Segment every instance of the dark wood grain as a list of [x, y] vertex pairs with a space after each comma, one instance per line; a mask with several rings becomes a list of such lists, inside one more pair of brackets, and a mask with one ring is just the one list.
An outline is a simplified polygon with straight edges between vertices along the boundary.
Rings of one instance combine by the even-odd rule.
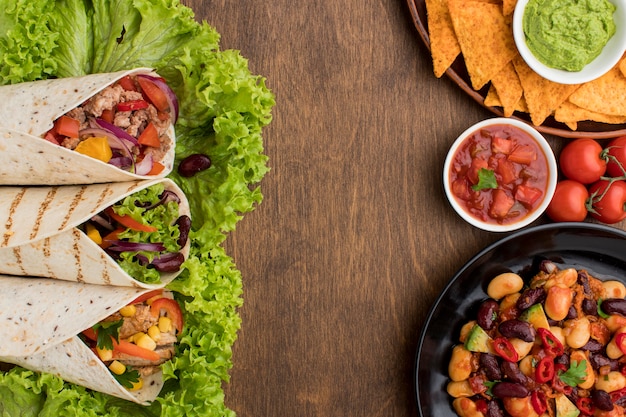
[[205, 19], [220, 32], [222, 49], [240, 49], [253, 72], [264, 75], [277, 98], [273, 122], [263, 132], [271, 170], [262, 183], [264, 202], [238, 225], [225, 244], [244, 277], [244, 304], [240, 311], [243, 323], [234, 347], [232, 377], [225, 386], [226, 404], [241, 417], [342, 416], [417, 416], [413, 382], [414, 355], [420, 328], [430, 306], [449, 279], [472, 255], [500, 236], [477, 230], [462, 222], [447, 204], [441, 184], [441, 170], [448, 146], [458, 134], [477, 121], [492, 116], [446, 78], [435, 79], [430, 58], [417, 33], [405, 1], [320, 0], [294, 3], [290, 0], [187, 0], [199, 20]]

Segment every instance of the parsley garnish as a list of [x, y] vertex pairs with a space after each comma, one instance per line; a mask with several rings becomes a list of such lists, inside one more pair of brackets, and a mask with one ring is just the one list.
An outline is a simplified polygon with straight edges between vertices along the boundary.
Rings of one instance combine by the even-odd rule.
[[112, 374], [119, 383], [124, 387], [128, 389], [133, 388], [133, 385], [139, 381], [140, 376], [138, 371], [127, 367], [127, 371], [120, 375], [118, 375], [112, 372]]
[[473, 191], [480, 191], [486, 189], [494, 189], [498, 187], [497, 182], [494, 171], [490, 169], [484, 168], [480, 168], [478, 171], [478, 183], [472, 186]]
[[484, 381], [483, 384], [484, 385], [488, 388], [486, 392], [487, 395], [492, 396], [493, 396], [492, 392], [492, 388], [500, 381], [495, 380], [497, 381]]
[[602, 301], [604, 301], [600, 297], [597, 301], [597, 310], [598, 314], [601, 318], [605, 318], [611, 317], [603, 311], [601, 307]]
[[119, 330], [123, 323], [123, 319], [117, 321], [103, 322], [99, 323], [93, 326], [93, 330], [97, 333], [97, 342], [96, 344], [98, 348], [103, 349], [113, 350], [113, 343], [112, 338], [119, 342]]
[[585, 380], [586, 375], [586, 360], [579, 361], [572, 361], [568, 370], [564, 372], [559, 372], [559, 378], [565, 383], [570, 386], [574, 387]]

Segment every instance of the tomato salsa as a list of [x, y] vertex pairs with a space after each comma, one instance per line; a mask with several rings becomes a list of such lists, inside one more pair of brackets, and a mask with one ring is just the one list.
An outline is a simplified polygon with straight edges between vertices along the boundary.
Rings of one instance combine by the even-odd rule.
[[493, 224], [510, 224], [521, 220], [538, 207], [543, 200], [548, 186], [549, 174], [547, 159], [542, 149], [528, 133], [516, 127], [502, 124], [483, 127], [470, 134], [462, 143], [453, 158], [449, 174], [452, 194], [459, 204], [470, 214], [481, 221]]

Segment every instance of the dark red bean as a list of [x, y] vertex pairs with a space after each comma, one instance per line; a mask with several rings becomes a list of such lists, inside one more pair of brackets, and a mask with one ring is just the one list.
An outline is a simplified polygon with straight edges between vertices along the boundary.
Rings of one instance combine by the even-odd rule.
[[498, 380], [502, 379], [502, 374], [501, 372], [498, 358], [494, 354], [482, 353], [479, 360], [480, 366], [483, 370], [488, 380]]
[[497, 401], [489, 401], [487, 404], [487, 409], [486, 416], [489, 417], [504, 417], [504, 413], [502, 409]]
[[582, 302], [582, 309], [585, 314], [594, 316], [598, 316], [597, 307], [597, 303], [596, 301], [591, 299], [585, 298]]
[[576, 307], [573, 305], [572, 304], [568, 310], [568, 312], [566, 318], [569, 319], [573, 319], [577, 318], [578, 314]]
[[526, 342], [531, 342], [535, 341], [536, 331], [530, 323], [517, 319], [512, 319], [501, 322], [498, 328], [499, 332], [505, 337], [510, 338], [518, 338]]
[[533, 305], [544, 301], [546, 297], [546, 292], [543, 287], [539, 287], [541, 288], [527, 289], [525, 290], [517, 301], [516, 306], [519, 309], [523, 311]]
[[589, 278], [586, 272], [584, 271], [579, 271], [578, 274], [577, 282], [583, 287], [584, 294], [587, 296], [591, 296], [593, 295], [589, 282]]
[[593, 390], [591, 393], [591, 398], [595, 407], [603, 411], [612, 411], [614, 407], [611, 399], [610, 394], [603, 390]]
[[600, 352], [604, 347], [600, 342], [594, 339], [590, 338], [588, 342], [583, 346], [582, 345], [581, 349], [584, 350], [592, 352]]
[[183, 159], [180, 163], [178, 167], [178, 171], [181, 176], [186, 177], [191, 177], [198, 173], [207, 169], [211, 166], [211, 162], [210, 158], [206, 155], [202, 154], [192, 154]]
[[490, 330], [494, 327], [497, 314], [499, 309], [499, 305], [496, 301], [492, 299], [488, 299], [482, 303], [479, 309], [477, 316], [477, 322], [482, 329], [486, 330]]
[[181, 248], [184, 247], [187, 242], [189, 233], [191, 228], [191, 221], [190, 217], [186, 215], [182, 215], [177, 219], [175, 223], [179, 228], [179, 237], [177, 241], [178, 244]]
[[626, 299], [620, 298], [610, 298], [602, 301], [601, 306], [602, 311], [608, 314], [618, 314], [626, 317]]
[[508, 382], [499, 382], [492, 387], [492, 392], [495, 397], [502, 398], [510, 397], [521, 398], [527, 397], [530, 393], [528, 389], [523, 385], [518, 383]]
[[524, 385], [526, 385], [528, 378], [521, 371], [517, 363], [507, 361], [503, 361], [501, 366], [502, 372], [510, 381]]

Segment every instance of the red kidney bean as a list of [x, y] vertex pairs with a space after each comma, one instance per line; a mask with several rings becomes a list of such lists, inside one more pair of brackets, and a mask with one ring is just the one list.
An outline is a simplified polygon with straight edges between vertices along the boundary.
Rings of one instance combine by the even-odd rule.
[[567, 319], [574, 319], [578, 317], [578, 313], [576, 308], [573, 304], [568, 310], [568, 312], [566, 318]]
[[577, 280], [580, 285], [582, 285], [584, 293], [587, 296], [591, 296], [593, 295], [589, 282], [589, 278], [586, 272], [584, 271], [579, 271]]
[[482, 303], [479, 309], [477, 316], [477, 322], [482, 329], [486, 330], [490, 330], [494, 327], [497, 314], [499, 309], [499, 305], [496, 301], [492, 299], [488, 299]]
[[587, 315], [598, 316], [597, 308], [597, 304], [594, 300], [586, 298], [582, 301], [582, 308], [583, 312]]
[[620, 298], [609, 298], [602, 301], [601, 306], [602, 311], [608, 314], [618, 314], [626, 317], [626, 299]]
[[497, 401], [489, 401], [487, 404], [487, 409], [486, 416], [489, 417], [504, 417], [504, 413], [499, 404]]
[[586, 350], [590, 352], [601, 352], [604, 347], [600, 342], [592, 338], [590, 338], [588, 342], [583, 346], [581, 348], [582, 350]]
[[178, 171], [181, 176], [186, 177], [191, 177], [198, 173], [207, 169], [211, 167], [211, 162], [210, 158], [206, 155], [202, 154], [192, 154], [183, 159], [180, 163], [178, 167]]
[[610, 395], [606, 391], [602, 390], [593, 390], [591, 393], [591, 398], [595, 407], [603, 411], [612, 411], [614, 407]]
[[484, 371], [487, 379], [492, 380], [498, 380], [502, 379], [502, 375], [498, 359], [494, 354], [482, 353], [480, 356], [480, 366]]
[[518, 364], [513, 362], [503, 361], [502, 366], [501, 364], [501, 369], [503, 373], [507, 378], [513, 382], [521, 384], [526, 385], [528, 378], [523, 374], [519, 368]]
[[184, 247], [188, 239], [188, 237], [191, 227], [191, 221], [190, 217], [186, 215], [182, 215], [177, 219], [175, 223], [179, 228], [179, 237], [177, 241], [178, 244], [181, 248]]
[[518, 383], [508, 382], [499, 382], [492, 387], [492, 393], [495, 397], [502, 398], [510, 397], [521, 398], [527, 397], [530, 393], [528, 389], [523, 385]]
[[499, 332], [505, 337], [510, 338], [518, 338], [526, 342], [534, 342], [536, 334], [536, 330], [527, 322], [517, 319], [512, 319], [501, 322], [498, 328]]
[[618, 370], [619, 366], [617, 360], [610, 359], [601, 353], [590, 352], [589, 359], [590, 359], [590, 363], [593, 369], [597, 371], [600, 368], [604, 366], [609, 366], [610, 370], [614, 371]]
[[516, 307], [521, 310], [525, 310], [533, 305], [544, 301], [546, 297], [546, 292], [544, 288], [540, 287], [541, 288], [527, 289], [525, 290], [517, 301]]

